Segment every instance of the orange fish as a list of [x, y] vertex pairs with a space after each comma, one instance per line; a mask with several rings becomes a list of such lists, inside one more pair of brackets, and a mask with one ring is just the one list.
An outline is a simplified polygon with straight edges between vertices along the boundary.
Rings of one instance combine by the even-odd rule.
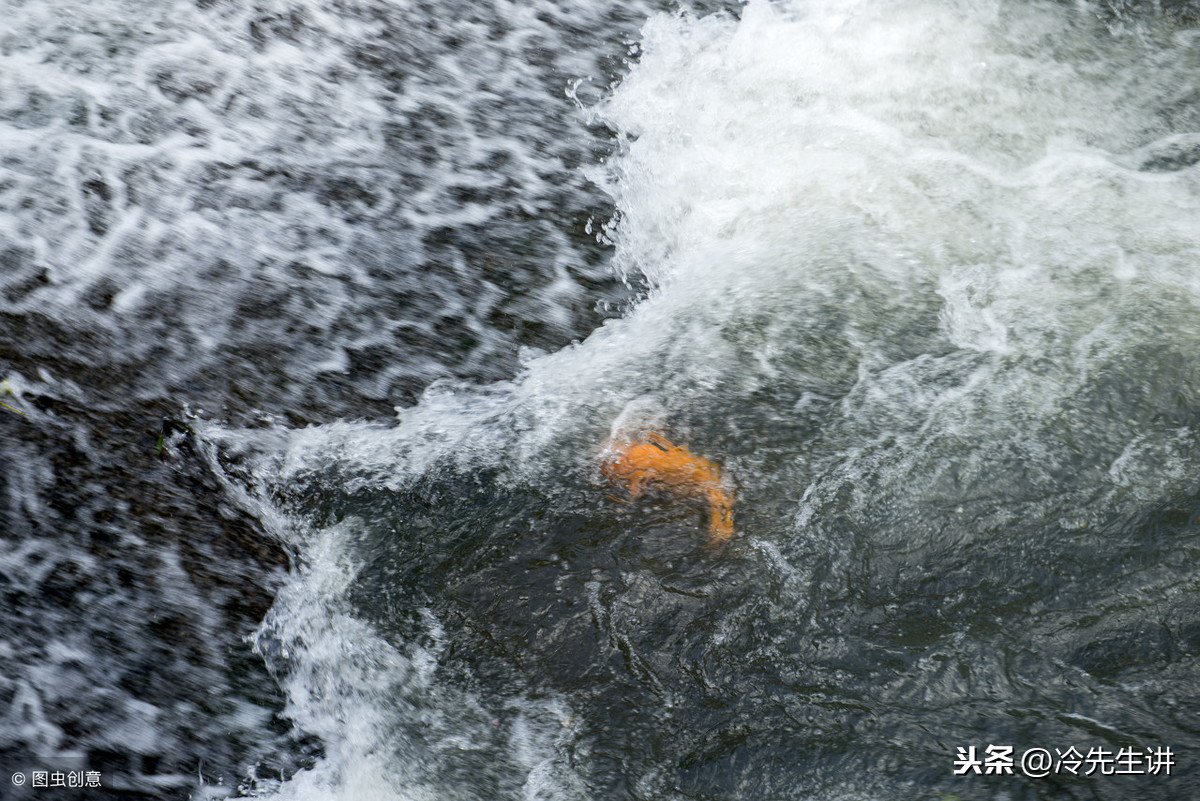
[[601, 469], [608, 480], [628, 482], [630, 495], [635, 498], [651, 483], [677, 496], [700, 497], [707, 500], [710, 508], [709, 545], [717, 545], [726, 543], [733, 535], [732, 498], [726, 487], [719, 467], [707, 458], [695, 455], [685, 447], [674, 445], [665, 437], [655, 432], [645, 432], [635, 439], [629, 438], [608, 440]]

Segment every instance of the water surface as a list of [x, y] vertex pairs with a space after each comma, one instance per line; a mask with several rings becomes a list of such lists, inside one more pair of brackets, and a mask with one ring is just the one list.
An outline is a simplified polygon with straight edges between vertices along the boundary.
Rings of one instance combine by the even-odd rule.
[[[302, 799], [536, 799], [1181, 798], [1196, 795], [1198, 470], [1200, 126], [1197, 37], [1179, 17], [1046, 3], [812, 1], [677, 10], [486, 6], [453, 22], [417, 6], [306, 7], [272, 16], [220, 4], [188, 11], [186, 25], [67, 22], [46, 51], [100, 73], [34, 100], [47, 66], [9, 39], [5, 57], [18, 66], [6, 117], [14, 257], [5, 312], [23, 324], [72, 309], [70, 358], [122, 378], [108, 406], [101, 376], [41, 375], [25, 350], [10, 369], [28, 415], [4, 423], [44, 431], [81, 406], [111, 415], [179, 400], [153, 467], [199, 485], [216, 523], [170, 525], [167, 543], [144, 541], [144, 515], [118, 492], [117, 535], [156, 561], [129, 580], [132, 617], [165, 596], [208, 611], [214, 586], [192, 567], [163, 568], [202, 533], [215, 565], [246, 565], [256, 602], [210, 615], [199, 638], [224, 706], [196, 714], [214, 728], [238, 722], [238, 746], [211, 732], [197, 749], [161, 746], [166, 693], [126, 679], [91, 677], [143, 714], [150, 742], [118, 741], [104, 753], [160, 753], [179, 767], [224, 747], [219, 768], [171, 790]], [[722, 464], [736, 492], [734, 543], [706, 549], [704, 507], [655, 493], [633, 504], [598, 473], [600, 443], [619, 426], [651, 426]], [[953, 775], [958, 747], [1173, 750], [1172, 775]], [[48, 676], [82, 667], [35, 648], [11, 649], [13, 698], [41, 701], [42, 730], [10, 726], [17, 749], [104, 751], [47, 710]], [[156, 675], [191, 635], [146, 633], [131, 619], [116, 630], [148, 651], [146, 673]], [[86, 564], [70, 536], [29, 528], [12, 546]], [[14, 518], [58, 484], [35, 471], [8, 484]], [[93, 638], [107, 625], [45, 600], [36, 602]], [[147, 787], [158, 768], [144, 760], [123, 770]], [[98, 475], [102, 458], [85, 442], [77, 459]], [[33, 452], [31, 433], [4, 434]], [[202, 675], [177, 667], [186, 688]]]

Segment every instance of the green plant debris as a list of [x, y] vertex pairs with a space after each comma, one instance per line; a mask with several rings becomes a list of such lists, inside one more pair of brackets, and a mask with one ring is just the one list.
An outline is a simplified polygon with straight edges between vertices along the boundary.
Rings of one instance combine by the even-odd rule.
[[[18, 398], [18, 394], [8, 379], [0, 381], [0, 394], [11, 395]], [[20, 409], [4, 401], [0, 400], [0, 405], [24, 417], [26, 413]]]

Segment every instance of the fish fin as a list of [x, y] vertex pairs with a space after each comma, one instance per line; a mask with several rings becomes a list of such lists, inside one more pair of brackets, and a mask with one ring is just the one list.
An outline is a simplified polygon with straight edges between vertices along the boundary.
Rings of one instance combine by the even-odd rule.
[[647, 438], [649, 442], [665, 451], [676, 449], [675, 445], [663, 435], [657, 432], [650, 431], [646, 433]]
[[721, 489], [710, 489], [707, 494], [710, 508], [709, 530], [710, 534], [708, 542], [709, 546], [722, 545], [732, 538], [734, 531], [732, 512], [732, 501], [728, 493]]

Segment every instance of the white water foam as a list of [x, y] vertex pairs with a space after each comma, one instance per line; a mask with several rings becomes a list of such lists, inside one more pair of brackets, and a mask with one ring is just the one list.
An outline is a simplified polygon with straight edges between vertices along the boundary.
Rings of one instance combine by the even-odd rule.
[[[352, 520], [316, 533], [305, 543], [306, 566], [278, 599], [259, 636], [258, 647], [276, 667], [289, 700], [287, 712], [302, 731], [320, 736], [326, 753], [316, 765], [284, 782], [256, 778], [241, 789], [255, 797], [286, 799], [349, 799], [413, 801], [485, 797], [489, 786], [508, 796], [540, 801], [583, 798], [564, 763], [563, 747], [571, 733], [571, 714], [561, 699], [540, 694], [537, 699], [517, 696], [505, 702], [502, 719], [468, 690], [448, 686], [439, 679], [438, 659], [445, 646], [441, 624], [429, 610], [420, 610], [425, 632], [421, 642], [396, 643], [356, 615], [346, 597], [359, 569], [354, 540], [361, 521]], [[468, 777], [471, 785], [455, 784], [454, 777]], [[501, 755], [509, 767], [496, 764]]]
[[[305, 388], [324, 382], [333, 403], [347, 382], [366, 398], [385, 401], [449, 374], [501, 378], [514, 372], [518, 346], [565, 343], [594, 325], [594, 302], [582, 288], [615, 284], [581, 231], [587, 216], [603, 208], [603, 199], [575, 168], [604, 135], [587, 131], [565, 96], [568, 78], [589, 76], [603, 86], [606, 61], [645, 9], [548, 2], [467, 4], [460, 8], [363, 2], [157, 2], [137, 4], [115, 0], [72, 7], [40, 3], [0, 2], [0, 160], [0, 298], [3, 311], [68, 318], [109, 342], [145, 395], [186, 390], [211, 413], [245, 393], [267, 408], [285, 394], [294, 409]], [[221, 391], [226, 378], [243, 388]]]
[[[1200, 171], [1184, 162], [1163, 168], [1198, 122], [1175, 91], [1197, 67], [1189, 39], [1154, 29], [1110, 32], [1088, 9], [1047, 4], [883, 2], [750, 2], [741, 19], [659, 15], [644, 29], [641, 62], [599, 112], [626, 134], [629, 146], [608, 177], [622, 217], [610, 230], [622, 269], [646, 274], [657, 289], [625, 319], [609, 323], [581, 344], [530, 361], [517, 383], [489, 389], [437, 387], [391, 431], [348, 424], [298, 432], [276, 480], [281, 483], [336, 462], [364, 483], [397, 489], [444, 458], [467, 468], [500, 468], [510, 482], [552, 486], [564, 468], [584, 473], [611, 421], [631, 408], [656, 408], [724, 460], [746, 496], [788, 505], [788, 522], [769, 531], [744, 530], [796, 594], [812, 591], [808, 574], [788, 564], [820, 549], [846, 561], [849, 545], [821, 542], [830, 516], [854, 517], [880, 546], [946, 536], [943, 522], [914, 517], [923, 509], [969, 510], [981, 528], [1003, 527], [1008, 504], [1061, 492], [1095, 496], [1094, 515], [1136, 483], [1140, 501], [1195, 487], [1196, 437], [1179, 433], [1194, 403], [1169, 397], [1164, 381], [1200, 387], [1200, 364], [1194, 356], [1200, 296]], [[377, 757], [395, 719], [369, 711], [398, 675], [417, 677], [405, 692], [436, 695], [437, 682], [419, 672], [420, 655], [397, 656], [341, 615], [316, 575], [336, 568], [347, 549], [319, 550], [345, 532], [326, 531], [305, 548], [314, 567], [277, 605], [276, 624], [319, 631], [295, 639], [302, 682], [290, 690], [297, 720], [333, 741], [321, 771], [342, 776], [337, 792], [346, 798], [351, 774], [404, 777], [405, 766]], [[821, 435], [804, 442], [788, 436], [790, 417], [824, 397]], [[390, 785], [356, 788], [365, 797], [403, 797]], [[470, 699], [444, 701], [472, 727]], [[384, 673], [358, 670], [359, 647]], [[290, 785], [297, 797], [317, 797], [302, 777]], [[346, 680], [315, 699], [312, 686]], [[1167, 357], [1161, 370], [1145, 357]]]

